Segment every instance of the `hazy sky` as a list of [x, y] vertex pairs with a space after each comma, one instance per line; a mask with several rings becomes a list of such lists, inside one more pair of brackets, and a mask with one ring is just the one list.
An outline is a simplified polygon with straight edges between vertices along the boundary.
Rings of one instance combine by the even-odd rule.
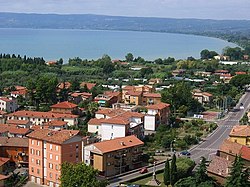
[[98, 14], [111, 15], [134, 16], [159, 17], [182, 18], [197, 18], [220, 19], [246, 19], [250, 20], [250, 0], [0, 0], [0, 12], [12, 12], [35, 13], [48, 13], [71, 14]]

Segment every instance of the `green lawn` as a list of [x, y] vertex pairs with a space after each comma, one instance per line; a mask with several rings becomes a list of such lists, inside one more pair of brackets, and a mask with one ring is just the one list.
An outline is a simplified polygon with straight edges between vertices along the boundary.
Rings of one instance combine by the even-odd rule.
[[[143, 179], [133, 182], [133, 184], [146, 185], [146, 183], [150, 181], [152, 178], [152, 176], [148, 176], [150, 177], [147, 177]], [[164, 185], [163, 180], [163, 173], [160, 173], [156, 175], [156, 177], [161, 183], [161, 187], [166, 187], [166, 185]]]

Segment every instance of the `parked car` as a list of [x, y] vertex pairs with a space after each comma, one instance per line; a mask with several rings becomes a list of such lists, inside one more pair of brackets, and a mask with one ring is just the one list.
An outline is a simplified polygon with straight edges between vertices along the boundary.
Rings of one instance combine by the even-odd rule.
[[188, 151], [186, 150], [181, 152], [180, 151], [180, 155], [189, 156], [192, 154]]
[[149, 170], [145, 167], [143, 167], [140, 171], [141, 174], [147, 173], [148, 171]]

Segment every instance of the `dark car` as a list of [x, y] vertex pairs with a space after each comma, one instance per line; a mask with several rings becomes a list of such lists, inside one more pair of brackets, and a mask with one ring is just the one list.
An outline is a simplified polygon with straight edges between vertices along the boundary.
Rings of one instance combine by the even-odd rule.
[[141, 169], [140, 172], [142, 174], [149, 172], [147, 171], [149, 170], [145, 167]]
[[181, 152], [180, 153], [180, 154], [186, 156], [190, 156], [192, 154], [188, 151], [186, 150]]

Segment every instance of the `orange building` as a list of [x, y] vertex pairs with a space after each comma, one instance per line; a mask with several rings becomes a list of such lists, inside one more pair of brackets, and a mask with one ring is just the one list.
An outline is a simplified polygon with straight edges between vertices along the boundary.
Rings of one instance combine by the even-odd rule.
[[34, 131], [28, 135], [29, 141], [29, 150], [30, 154], [29, 161], [29, 177], [31, 181], [38, 184], [47, 185], [53, 187], [60, 187], [60, 165], [64, 162], [69, 162], [74, 163], [81, 162], [82, 154], [82, 138], [79, 134], [79, 131], [73, 130], [60, 130], [58, 131], [46, 129], [39, 129]]

